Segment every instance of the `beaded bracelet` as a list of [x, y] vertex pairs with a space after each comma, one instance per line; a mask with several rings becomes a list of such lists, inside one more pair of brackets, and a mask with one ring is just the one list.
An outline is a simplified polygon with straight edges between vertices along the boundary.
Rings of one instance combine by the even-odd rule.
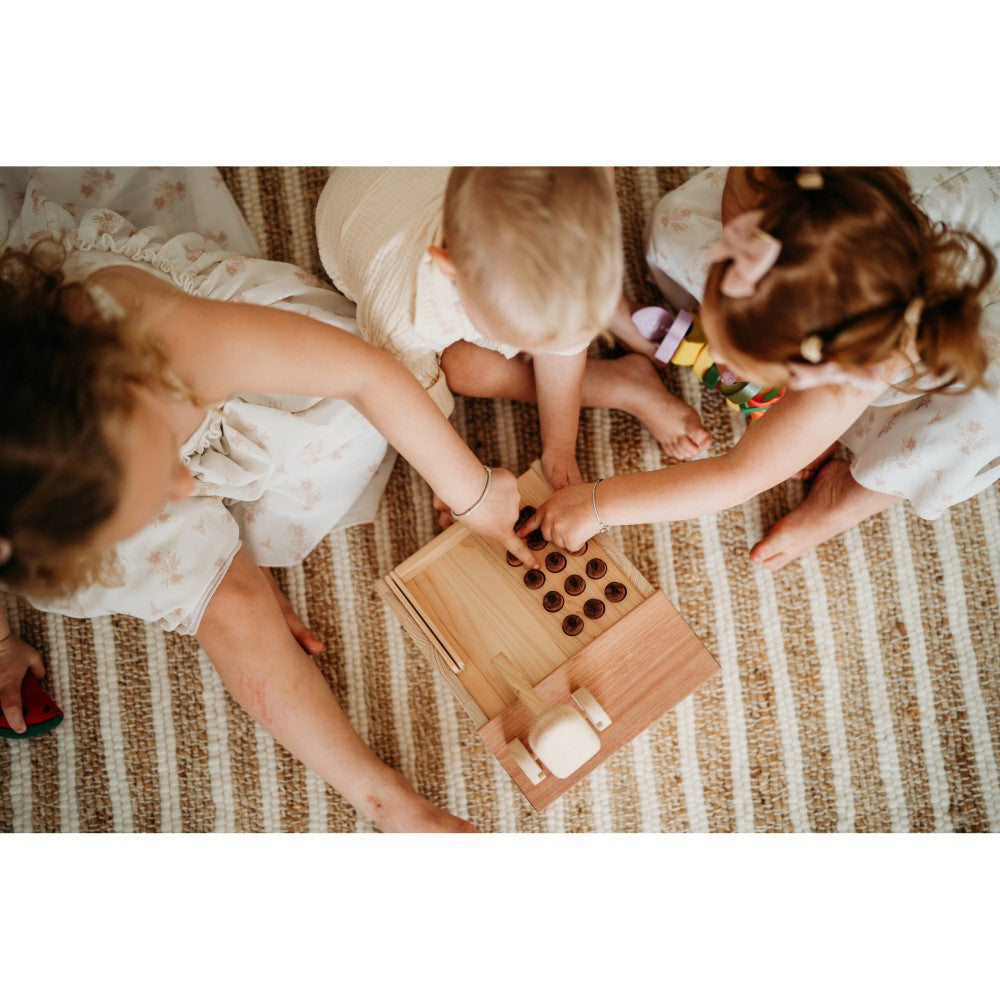
[[486, 472], [486, 483], [480, 497], [466, 510], [460, 513], [451, 510], [451, 516], [455, 519], [461, 519], [470, 516], [485, 500], [490, 490], [492, 483], [492, 468], [485, 465], [483, 467]]
[[599, 478], [595, 482], [592, 489], [592, 504], [595, 517], [600, 527], [600, 532], [605, 532], [609, 531], [611, 526], [604, 523], [598, 511], [596, 496], [598, 484], [604, 480]]

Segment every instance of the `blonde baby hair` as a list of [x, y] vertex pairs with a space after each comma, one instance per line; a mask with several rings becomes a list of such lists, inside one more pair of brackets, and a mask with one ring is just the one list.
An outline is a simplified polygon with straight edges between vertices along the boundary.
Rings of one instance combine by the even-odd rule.
[[444, 201], [444, 244], [456, 272], [461, 293], [489, 325], [493, 337], [528, 350], [542, 349], [559, 339], [563, 343], [573, 336], [582, 339], [606, 327], [621, 296], [624, 266], [620, 218], [610, 171], [599, 167], [455, 167], [450, 174]]

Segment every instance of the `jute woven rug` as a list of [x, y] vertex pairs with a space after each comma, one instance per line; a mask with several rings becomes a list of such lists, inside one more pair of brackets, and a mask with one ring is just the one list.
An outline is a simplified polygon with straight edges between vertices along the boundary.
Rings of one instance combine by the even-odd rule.
[[[421, 792], [491, 832], [815, 831], [994, 831], [1000, 829], [1000, 653], [996, 625], [1000, 603], [1000, 490], [994, 488], [928, 523], [901, 506], [849, 532], [775, 575], [754, 569], [745, 554], [764, 529], [799, 500], [803, 486], [790, 482], [734, 510], [678, 524], [614, 529], [613, 536], [649, 580], [664, 589], [722, 665], [723, 672], [542, 814], [535, 814], [481, 743], [463, 711], [373, 591], [374, 582], [436, 534], [429, 489], [408, 466], [399, 462], [375, 523], [331, 534], [301, 566], [282, 575], [293, 602], [327, 645], [318, 661], [357, 729], [384, 759], [401, 769]], [[282, 750], [231, 701], [195, 642], [122, 617], [80, 621], [40, 614], [17, 599], [6, 600], [15, 625], [46, 657], [48, 687], [67, 714], [62, 726], [39, 740], [0, 743], [0, 830], [9, 831], [362, 831], [372, 829], [330, 789]], [[223, 173], [267, 256], [289, 260], [322, 276], [313, 233], [312, 212], [326, 176], [325, 168], [224, 168]], [[505, 402], [458, 400], [455, 424], [484, 462], [522, 472], [540, 451], [533, 409]], [[635, 421], [620, 412], [583, 411], [579, 453], [587, 477], [659, 466], [659, 447]], [[682, 169], [622, 168], [616, 175], [625, 223], [629, 295], [647, 305], [660, 300], [644, 277], [641, 231], [658, 197], [691, 173]], [[669, 370], [665, 384], [700, 410], [721, 451], [735, 442], [742, 426], [716, 393], [703, 391], [687, 370]]]

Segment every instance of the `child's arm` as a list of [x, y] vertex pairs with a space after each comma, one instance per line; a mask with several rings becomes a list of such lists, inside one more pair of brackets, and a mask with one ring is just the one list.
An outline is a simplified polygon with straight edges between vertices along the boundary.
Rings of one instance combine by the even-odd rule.
[[554, 490], [582, 481], [576, 458], [576, 447], [582, 386], [588, 351], [584, 350], [574, 355], [536, 354], [532, 359], [542, 445], [541, 466], [546, 479]]
[[0, 606], [0, 708], [14, 732], [22, 733], [27, 729], [23, 719], [21, 695], [21, 688], [24, 676], [29, 668], [36, 677], [42, 677], [45, 672], [42, 660], [38, 652], [14, 634], [4, 609]]
[[[389, 354], [340, 329], [298, 313], [269, 307], [208, 300], [190, 296], [161, 281], [129, 267], [101, 271], [100, 278], [133, 319], [150, 322], [151, 332], [163, 342], [176, 373], [204, 401], [223, 400], [236, 393], [282, 393], [343, 399], [358, 409], [419, 472], [435, 492], [451, 509], [462, 513], [477, 503], [487, 482], [484, 468], [413, 376]], [[537, 559], [512, 530], [521, 503], [513, 474], [498, 468], [485, 501], [463, 523], [473, 530], [494, 538], [529, 566], [537, 566]]]
[[[736, 506], [792, 476], [838, 439], [881, 391], [823, 386], [799, 392], [791, 391], [761, 419], [751, 424], [733, 449], [721, 456], [691, 461], [652, 471], [612, 477], [601, 482], [597, 494], [598, 513], [604, 525], [651, 523], [693, 518]], [[540, 526], [545, 537], [567, 550], [576, 550], [601, 529], [594, 511], [594, 484], [580, 484], [555, 493], [521, 529], [522, 536]]]

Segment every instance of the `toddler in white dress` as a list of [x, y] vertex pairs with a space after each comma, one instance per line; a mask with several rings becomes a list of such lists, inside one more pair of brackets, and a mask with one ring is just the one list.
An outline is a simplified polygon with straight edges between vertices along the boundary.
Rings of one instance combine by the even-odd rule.
[[360, 334], [406, 364], [447, 415], [452, 410], [452, 391], [471, 396], [513, 399], [538, 405], [542, 447], [541, 466], [554, 489], [581, 480], [575, 450], [580, 406], [607, 407], [628, 411], [648, 427], [668, 455], [688, 458], [712, 440], [694, 409], [667, 392], [651, 362], [636, 354], [610, 360], [588, 357], [587, 347], [597, 332], [611, 326], [620, 305], [624, 262], [618, 209], [610, 172], [602, 168], [335, 168], [317, 205], [317, 240], [321, 259], [334, 284], [357, 304]]

